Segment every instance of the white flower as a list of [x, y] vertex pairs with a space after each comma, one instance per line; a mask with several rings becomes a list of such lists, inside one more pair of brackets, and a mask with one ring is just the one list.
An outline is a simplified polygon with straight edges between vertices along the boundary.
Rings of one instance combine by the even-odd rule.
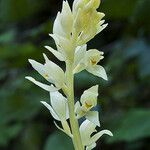
[[74, 69], [74, 73], [77, 73], [85, 69], [89, 72], [96, 76], [100, 77], [106, 80], [107, 80], [107, 77], [105, 69], [100, 65], [97, 65], [97, 63], [105, 57], [103, 55], [104, 53], [95, 49], [91, 49], [87, 51], [86, 52], [86, 47], [88, 46], [84, 45], [77, 48], [79, 49], [76, 49], [75, 54]]
[[87, 120], [85, 120], [80, 126], [80, 132], [83, 145], [86, 146], [86, 150], [92, 150], [95, 146], [96, 148], [96, 141], [104, 134], [106, 134], [110, 136], [114, 136], [113, 135], [109, 130], [103, 130], [99, 132], [92, 136], [91, 135], [92, 133], [97, 132], [95, 128], [96, 128], [96, 125]]
[[57, 34], [49, 34], [54, 40], [55, 41], [58, 52], [60, 52], [60, 53], [63, 57], [64, 61], [68, 56], [69, 58], [69, 54], [71, 57], [74, 53], [72, 49], [72, 44], [69, 39], [68, 39], [65, 37], [63, 37]]
[[[53, 34], [50, 34], [50, 35], [54, 40], [56, 44], [57, 48], [57, 49], [59, 53], [57, 53], [50, 48], [47, 47], [56, 57], [62, 61], [64, 61], [68, 56], [73, 54], [72, 49], [72, 43], [70, 42], [72, 37], [73, 23], [73, 15], [71, 11], [70, 7], [67, 1], [63, 1], [63, 5], [62, 10], [61, 12], [58, 12], [57, 16], [54, 22], [53, 30]], [[61, 53], [61, 57], [60, 55]]]
[[59, 121], [63, 120], [67, 120], [69, 118], [68, 107], [67, 99], [59, 92], [57, 91], [53, 92], [50, 92], [50, 101], [51, 105], [48, 104], [48, 103], [41, 101], [41, 103], [45, 105], [47, 107], [54, 118]]
[[83, 0], [74, 0], [73, 7], [74, 12], [76, 12], [78, 9], [84, 7], [82, 6], [87, 7], [89, 7], [95, 9], [97, 9], [98, 8], [100, 4], [100, 0], [85, 0], [87, 1]]
[[[103, 13], [98, 12], [95, 10], [99, 7], [100, 3], [100, 0], [87, 0], [89, 1], [81, 0], [75, 0], [73, 4], [73, 14], [75, 19], [74, 23], [74, 27], [78, 35], [78, 39], [77, 43], [79, 46], [84, 44], [88, 42], [90, 40], [97, 34], [103, 30], [107, 25], [108, 24], [103, 24], [104, 22], [104, 20], [100, 20], [106, 15]], [[91, 20], [93, 21], [88, 21]]]
[[59, 35], [59, 36], [68, 38], [69, 39], [70, 39], [73, 25], [73, 16], [69, 5], [67, 1], [63, 1], [62, 11], [60, 13], [59, 11], [54, 22], [53, 30], [53, 34]]
[[[54, 22], [53, 30], [53, 34], [49, 35], [54, 39], [58, 51], [57, 51], [47, 46], [45, 47], [52, 52], [59, 60], [64, 61], [68, 58], [72, 57], [73, 60], [74, 50], [73, 44], [75, 46], [80, 46], [87, 43], [90, 40], [97, 34], [103, 30], [107, 25], [108, 24], [102, 24], [106, 21], [101, 19], [106, 15], [103, 13], [97, 12], [96, 10], [99, 6], [100, 4], [100, 0], [87, 0], [89, 1], [81, 0], [75, 0], [73, 4], [73, 11], [71, 11], [70, 7], [67, 1], [63, 1], [63, 5], [62, 10], [61, 12], [58, 12], [57, 16]], [[88, 21], [91, 20], [93, 21]]]
[[61, 129], [55, 122], [56, 127], [67, 134], [67, 135], [71, 136], [71, 134], [69, 126], [66, 120], [69, 118], [69, 113], [67, 100], [62, 94], [57, 91], [53, 92], [50, 92], [50, 104], [52, 105], [50, 105], [47, 103], [43, 101], [41, 101], [42, 104], [46, 107], [47, 107], [54, 119], [58, 120], [56, 121], [61, 121], [62, 125], [64, 129], [65, 130]]
[[76, 102], [75, 107], [75, 111], [77, 115], [77, 118], [83, 117], [84, 116], [90, 121], [99, 126], [100, 126], [99, 117], [99, 113], [96, 111], [90, 111], [91, 109], [97, 105], [98, 88], [98, 85], [94, 86], [92, 86], [92, 87], [84, 91], [83, 95], [82, 93], [80, 100], [81, 104], [81, 106], [79, 102]]
[[48, 59], [46, 55], [44, 54], [43, 54], [45, 59], [45, 63], [44, 65], [34, 60], [29, 59], [29, 61], [33, 68], [40, 74], [48, 81], [51, 83], [55, 84], [56, 87], [51, 86], [46, 84], [44, 84], [40, 82], [35, 80], [34, 78], [30, 77], [26, 77], [26, 79], [30, 80], [30, 81], [47, 91], [55, 91], [63, 87], [64, 83], [65, 77], [63, 70], [57, 65]]
[[65, 61], [65, 57], [62, 53], [61, 50], [60, 52], [58, 48], [58, 51], [49, 46], [45, 46], [46, 50], [47, 49], [52, 53], [53, 53], [54, 56], [61, 61]]

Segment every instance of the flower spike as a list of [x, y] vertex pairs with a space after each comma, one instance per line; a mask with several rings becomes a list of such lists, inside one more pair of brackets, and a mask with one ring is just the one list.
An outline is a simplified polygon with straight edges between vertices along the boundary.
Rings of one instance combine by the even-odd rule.
[[[52, 116], [55, 120], [54, 123], [57, 128], [61, 131], [68, 135], [72, 139], [74, 146], [75, 150], [91, 150], [96, 147], [96, 142], [104, 133], [110, 136], [114, 135], [108, 130], [103, 130], [99, 132], [96, 131], [96, 127], [99, 126], [100, 128], [99, 112], [94, 109], [97, 107], [98, 85], [93, 86], [89, 89], [85, 90], [81, 96], [80, 100], [75, 103], [74, 90], [74, 75], [81, 72], [81, 71], [85, 70], [94, 75], [102, 78], [107, 81], [107, 75], [105, 70], [99, 63], [104, 57], [104, 53], [96, 49], [91, 49], [87, 50], [87, 42], [93, 38], [104, 29], [109, 25], [103, 19], [105, 14], [97, 11], [101, 1], [99, 0], [74, 0], [72, 10], [69, 5], [68, 1], [63, 1], [62, 10], [58, 12], [55, 20], [53, 26], [53, 32], [49, 35], [54, 39], [56, 46], [56, 50], [49, 46], [44, 47], [55, 56], [59, 61], [65, 62], [66, 66], [65, 72], [58, 65], [53, 62], [44, 54], [43, 55], [45, 61], [44, 65], [34, 60], [30, 59], [29, 58], [29, 62], [34, 69], [42, 76], [43, 76], [48, 83], [46, 84], [40, 82], [29, 76], [25, 77], [30, 81], [50, 93], [50, 104], [44, 101], [40, 101], [49, 111]], [[84, 116], [84, 119], [79, 128], [78, 119], [83, 118]], [[64, 95], [57, 91], [61, 89]], [[56, 123], [58, 120], [61, 126]]]

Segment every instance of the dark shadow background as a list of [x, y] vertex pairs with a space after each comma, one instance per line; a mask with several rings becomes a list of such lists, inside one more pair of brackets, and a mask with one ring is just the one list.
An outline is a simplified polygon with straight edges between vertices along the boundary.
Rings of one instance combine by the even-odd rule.
[[[97, 150], [103, 149], [104, 150], [150, 150], [150, 104], [149, 100], [150, 96], [150, 24], [150, 0], [103, 0], [99, 10], [106, 14], [105, 20], [110, 24], [103, 32], [96, 36], [93, 40], [89, 42], [89, 48], [96, 48], [105, 52], [105, 58], [101, 63], [106, 69], [110, 80], [107, 82], [93, 76], [85, 71], [76, 76], [75, 81], [76, 98], [79, 98], [84, 90], [95, 84], [100, 84], [99, 93], [99, 103], [101, 126], [98, 130], [108, 128], [115, 134], [113, 138], [103, 136], [98, 143]], [[54, 41], [48, 35], [52, 30], [53, 22], [55, 18], [57, 11], [61, 9], [61, 5], [62, 1], [56, 0], [0, 0], [0, 150], [73, 150], [69, 140], [57, 130], [53, 123], [53, 119], [45, 107], [40, 104], [41, 100], [49, 101], [48, 93], [24, 79], [25, 75], [30, 75], [42, 81], [42, 78], [31, 67], [28, 62], [28, 58], [35, 59], [43, 63], [42, 52], [46, 53], [51, 60], [64, 67], [59, 61], [42, 46], [47, 45], [55, 47]], [[73, 2], [69, 0], [70, 5]]]

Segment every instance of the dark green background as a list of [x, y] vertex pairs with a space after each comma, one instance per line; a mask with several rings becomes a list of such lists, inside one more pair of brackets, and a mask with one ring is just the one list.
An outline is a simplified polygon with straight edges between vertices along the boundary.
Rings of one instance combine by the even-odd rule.
[[[79, 98], [83, 91], [95, 84], [100, 84], [98, 100], [101, 124], [101, 128], [97, 130], [108, 128], [113, 132], [114, 137], [103, 136], [98, 143], [97, 150], [150, 150], [150, 104], [149, 100], [150, 96], [150, 0], [103, 0], [99, 10], [106, 14], [105, 20], [110, 24], [105, 30], [89, 42], [89, 48], [96, 48], [105, 52], [105, 59], [100, 62], [106, 69], [109, 78], [108, 82], [93, 76], [85, 71], [75, 77], [75, 83], [76, 98]], [[35, 59], [43, 63], [42, 52], [46, 53], [50, 58], [58, 64], [65, 68], [64, 63], [58, 62], [56, 58], [46, 50], [43, 46], [48, 45], [55, 47], [54, 41], [48, 35], [52, 30], [53, 22], [55, 18], [57, 11], [61, 9], [61, 5], [62, 1], [56, 0], [0, 0], [0, 150], [73, 150], [69, 140], [57, 131], [53, 123], [53, 119], [46, 108], [40, 104], [40, 100], [49, 101], [48, 93], [24, 79], [25, 75], [30, 75], [41, 81], [45, 81], [31, 67], [28, 62], [28, 58]], [[69, 3], [73, 2], [70, 0]]]

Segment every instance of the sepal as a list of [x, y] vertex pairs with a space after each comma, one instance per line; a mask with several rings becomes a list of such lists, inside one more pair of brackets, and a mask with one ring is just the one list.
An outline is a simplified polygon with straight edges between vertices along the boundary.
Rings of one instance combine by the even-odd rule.
[[46, 84], [44, 84], [40, 82], [29, 76], [26, 76], [25, 78], [32, 82], [36, 85], [49, 92], [53, 92], [58, 90], [60, 89], [53, 86], [50, 86]]
[[[78, 49], [77, 53], [76, 51], [75, 54], [75, 61], [73, 73], [76, 74], [74, 73], [79, 73], [81, 71], [85, 69], [90, 73], [96, 76], [103, 78], [104, 80], [108, 80], [106, 72], [104, 68], [100, 65], [98, 65], [98, 62], [104, 58], [103, 54], [105, 54], [101, 51], [99, 51], [95, 49], [91, 49], [87, 51], [82, 49]], [[78, 59], [79, 56], [78, 56], [81, 52], [82, 59]]]
[[85, 118], [86, 116], [86, 120], [87, 119], [91, 122], [100, 127], [99, 114], [99, 112], [97, 111], [89, 111], [88, 113], [87, 111]]
[[80, 132], [83, 145], [86, 147], [86, 150], [90, 150], [94, 148], [96, 145], [97, 140], [103, 135], [106, 134], [110, 136], [112, 136], [114, 135], [110, 132], [112, 131], [107, 130], [103, 130], [99, 132], [94, 135], [93, 134], [93, 133], [98, 131], [95, 130], [96, 126], [96, 125], [91, 122], [87, 120], [85, 120], [80, 126]]
[[49, 50], [53, 55], [61, 61], [65, 61], [65, 59], [63, 55], [58, 51], [53, 49], [53, 48], [49, 46], [45, 46], [45, 48]]
[[48, 104], [48, 103], [41, 101], [42, 104], [48, 108], [51, 114], [56, 120], [61, 121], [67, 120], [69, 117], [68, 103], [66, 98], [60, 93], [57, 91], [53, 92], [50, 92], [50, 103], [51, 105]]
[[57, 125], [58, 124], [54, 121], [55, 126], [61, 131], [68, 135], [69, 137], [73, 138], [73, 135], [71, 133], [70, 128], [66, 120], [66, 123], [62, 122], [63, 129]]

